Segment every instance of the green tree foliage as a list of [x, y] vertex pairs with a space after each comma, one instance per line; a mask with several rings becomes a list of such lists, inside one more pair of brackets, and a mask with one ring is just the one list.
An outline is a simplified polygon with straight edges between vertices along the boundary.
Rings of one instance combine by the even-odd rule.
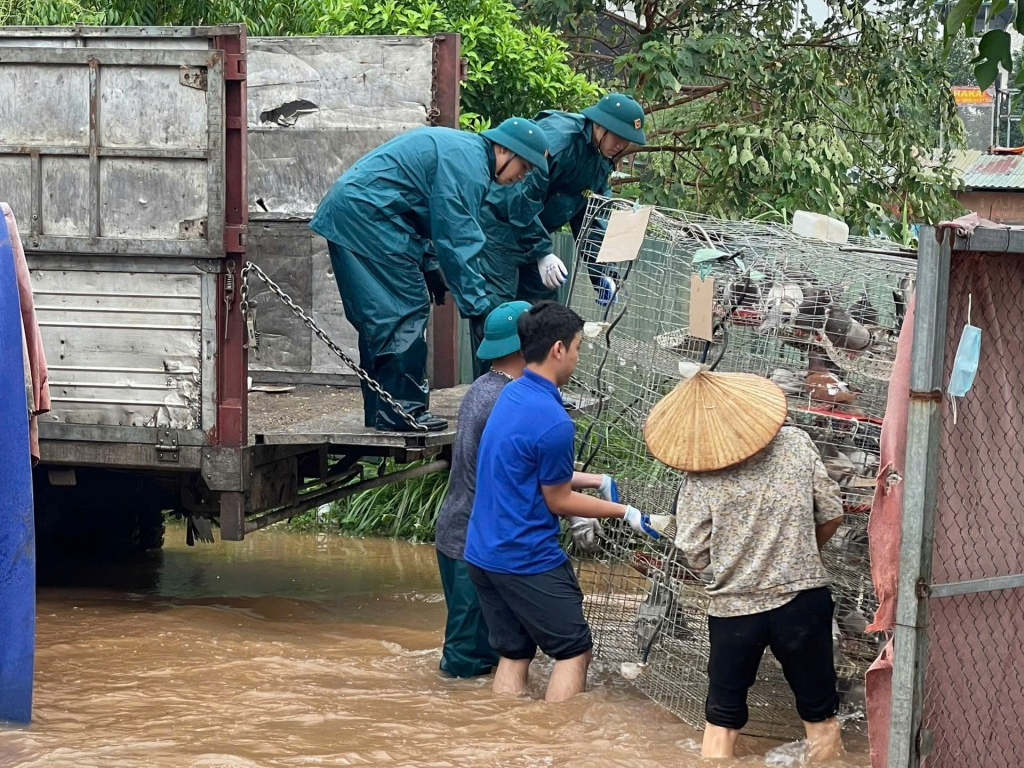
[[[1011, 10], [1011, 3], [1007, 0], [956, 0], [945, 5], [944, 37], [946, 50], [952, 53], [956, 48], [956, 41], [960, 38], [970, 40], [971, 47], [976, 49], [976, 54], [970, 63], [972, 67], [975, 80], [983, 91], [995, 82], [1001, 66], [1006, 72], [1014, 72], [1014, 59], [1020, 60], [1020, 48], [1015, 52], [1011, 50], [1011, 38], [1008, 30], [997, 27], [1010, 26], [1005, 19], [1001, 24], [992, 21]], [[1024, 34], [1024, 14], [1018, 8], [1012, 23], [1013, 28], [1019, 33]], [[1024, 68], [1017, 67], [1015, 85], [1024, 85]], [[980, 34], [977, 40], [973, 40], [974, 34]], [[978, 30], [978, 21], [984, 22]]]
[[182, 0], [178, 2], [155, 0], [0, 0], [0, 23], [25, 24], [190, 25], [246, 22], [251, 35], [327, 34], [332, 35], [424, 35], [456, 32], [461, 34], [463, 55], [469, 61], [468, 78], [462, 93], [462, 125], [479, 129], [513, 115], [530, 116], [545, 108], [580, 109], [597, 98], [597, 88], [569, 65], [566, 44], [547, 28], [524, 23], [520, 12], [506, 0], [289, 0]]
[[975, 41], [969, 38], [957, 37], [951, 44], [947, 53], [946, 65], [950, 86], [976, 86], [977, 82], [974, 72], [974, 65], [973, 61], [977, 54]]
[[0, 0], [0, 22], [8, 24], [43, 25], [86, 24], [144, 26], [171, 25], [212, 25], [224, 23], [246, 23], [250, 34], [267, 36], [291, 34], [313, 34], [318, 27], [323, 8], [323, 4], [312, 0], [292, 0], [285, 2], [270, 0], [158, 0]]
[[804, 208], [842, 217], [856, 233], [879, 232], [907, 240], [911, 223], [938, 219], [957, 209], [948, 189], [956, 184], [950, 171], [931, 160], [941, 124], [955, 143], [961, 131], [948, 87], [936, 15], [901, 1], [828, 0], [829, 15], [823, 22], [812, 19], [797, 0], [613, 0], [530, 0], [528, 10], [541, 23], [560, 23], [581, 71], [603, 73], [645, 101], [651, 145], [639, 153], [626, 173], [638, 183], [629, 190], [653, 202], [681, 206], [722, 216], [786, 218], [793, 209]]

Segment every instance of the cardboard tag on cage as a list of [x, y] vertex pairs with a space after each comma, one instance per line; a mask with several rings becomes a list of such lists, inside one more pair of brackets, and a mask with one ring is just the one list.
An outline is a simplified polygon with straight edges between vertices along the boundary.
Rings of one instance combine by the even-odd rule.
[[611, 212], [596, 262], [603, 263], [630, 261], [634, 260], [639, 256], [653, 208], [648, 205], [635, 210], [616, 210]]
[[689, 336], [709, 341], [713, 340], [714, 288], [714, 278], [710, 277], [702, 280], [698, 274], [692, 272], [691, 277], [689, 312]]

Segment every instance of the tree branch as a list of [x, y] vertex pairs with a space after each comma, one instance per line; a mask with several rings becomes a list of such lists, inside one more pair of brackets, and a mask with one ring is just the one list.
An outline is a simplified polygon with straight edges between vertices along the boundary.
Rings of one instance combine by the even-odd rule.
[[628, 32], [623, 31], [621, 37], [614, 42], [591, 35], [576, 34], [568, 35], [564, 38], [566, 42], [588, 41], [613, 50], [618, 50], [626, 45]]
[[749, 123], [757, 117], [756, 113], [735, 117], [729, 121], [723, 121], [700, 123], [674, 128], [659, 129], [648, 132], [648, 136], [683, 136], [696, 131], [708, 128], [713, 128], [720, 125], [735, 126], [743, 125]]
[[635, 22], [633, 22], [623, 16], [612, 12], [605, 8], [599, 10], [599, 14], [613, 21], [636, 31], [642, 34], [647, 34], [648, 30], [644, 29], [642, 26]]
[[578, 51], [569, 51], [568, 53], [573, 57], [613, 62], [618, 58], [614, 56], [594, 52]]
[[691, 147], [686, 147], [674, 145], [645, 145], [631, 150], [628, 154], [636, 154], [641, 152], [648, 153], [659, 153], [663, 152], [680, 154], [693, 152], [695, 148]]
[[657, 0], [645, 0], [643, 7], [643, 12], [645, 23], [645, 29], [649, 32], [655, 27], [655, 20], [657, 13]]
[[726, 81], [713, 86], [683, 86], [679, 91], [688, 93], [688, 95], [662, 104], [657, 104], [650, 107], [644, 111], [648, 114], [652, 114], [656, 112], [690, 103], [708, 96], [725, 90], [731, 85], [731, 81]]
[[647, 132], [648, 137], [661, 136], [682, 136], [700, 130], [707, 128], [713, 128], [723, 123], [717, 122], [710, 122], [675, 128], [670, 128], [658, 129]]
[[[611, 180], [610, 185], [614, 187], [618, 187], [628, 184], [640, 183], [645, 180], [640, 177], [626, 177]], [[699, 186], [695, 182], [684, 180], [680, 181], [669, 177], [664, 177], [660, 180], [665, 183], [678, 183], [684, 186], [695, 187]]]
[[856, 29], [841, 35], [837, 34], [818, 38], [804, 42], [789, 42], [783, 43], [783, 47], [809, 47], [832, 48], [843, 47], [835, 45], [836, 42], [854, 37], [860, 34]]

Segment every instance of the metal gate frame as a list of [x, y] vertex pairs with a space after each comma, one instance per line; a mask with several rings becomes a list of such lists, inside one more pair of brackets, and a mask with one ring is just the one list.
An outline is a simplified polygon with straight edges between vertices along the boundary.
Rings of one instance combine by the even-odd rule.
[[929, 600], [999, 590], [1024, 588], [1024, 573], [939, 584], [932, 584], [932, 561], [934, 547], [940, 435], [942, 428], [942, 399], [951, 258], [953, 250], [995, 254], [1024, 254], [1024, 231], [1005, 228], [978, 230], [969, 236], [954, 236], [954, 231], [923, 227], [920, 234], [919, 261], [911, 368], [897, 604], [895, 626], [887, 768], [918, 768], [931, 750], [933, 733], [922, 728], [925, 700], [929, 631]]

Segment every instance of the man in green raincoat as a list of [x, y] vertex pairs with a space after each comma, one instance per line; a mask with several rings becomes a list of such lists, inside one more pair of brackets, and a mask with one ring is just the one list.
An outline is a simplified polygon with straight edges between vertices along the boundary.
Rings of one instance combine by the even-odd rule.
[[[479, 255], [486, 241], [477, 218], [491, 182], [501, 185], [519, 183], [533, 167], [546, 172], [547, 137], [533, 121], [513, 117], [480, 135], [444, 128], [421, 128], [401, 134], [362, 157], [339, 178], [320, 203], [309, 227], [325, 238], [347, 318], [357, 330], [361, 367], [422, 427], [432, 431], [447, 428], [447, 421], [430, 414], [426, 374], [427, 346], [425, 337], [430, 301], [441, 305], [449, 288], [463, 317], [484, 317], [490, 309], [479, 268]], [[411, 431], [412, 425], [363, 381], [365, 425], [381, 430]]]
[[[550, 155], [547, 169], [539, 168], [529, 174], [523, 184], [513, 188], [492, 185], [481, 213], [481, 223], [488, 240], [480, 261], [490, 307], [515, 299], [534, 301], [554, 298], [569, 274], [564, 263], [553, 252], [551, 234], [568, 223], [578, 241], [586, 210], [586, 192], [611, 197], [609, 178], [619, 157], [632, 144], [645, 145], [643, 108], [630, 96], [612, 92], [578, 114], [551, 110], [539, 113], [535, 119], [550, 139]], [[599, 303], [608, 304], [616, 293], [615, 277], [594, 263], [598, 249], [592, 248], [585, 254], [589, 275]], [[474, 350], [483, 338], [483, 316], [470, 319]], [[603, 235], [603, 220], [596, 220], [597, 243]], [[476, 376], [487, 370], [483, 363], [476, 360]]]

